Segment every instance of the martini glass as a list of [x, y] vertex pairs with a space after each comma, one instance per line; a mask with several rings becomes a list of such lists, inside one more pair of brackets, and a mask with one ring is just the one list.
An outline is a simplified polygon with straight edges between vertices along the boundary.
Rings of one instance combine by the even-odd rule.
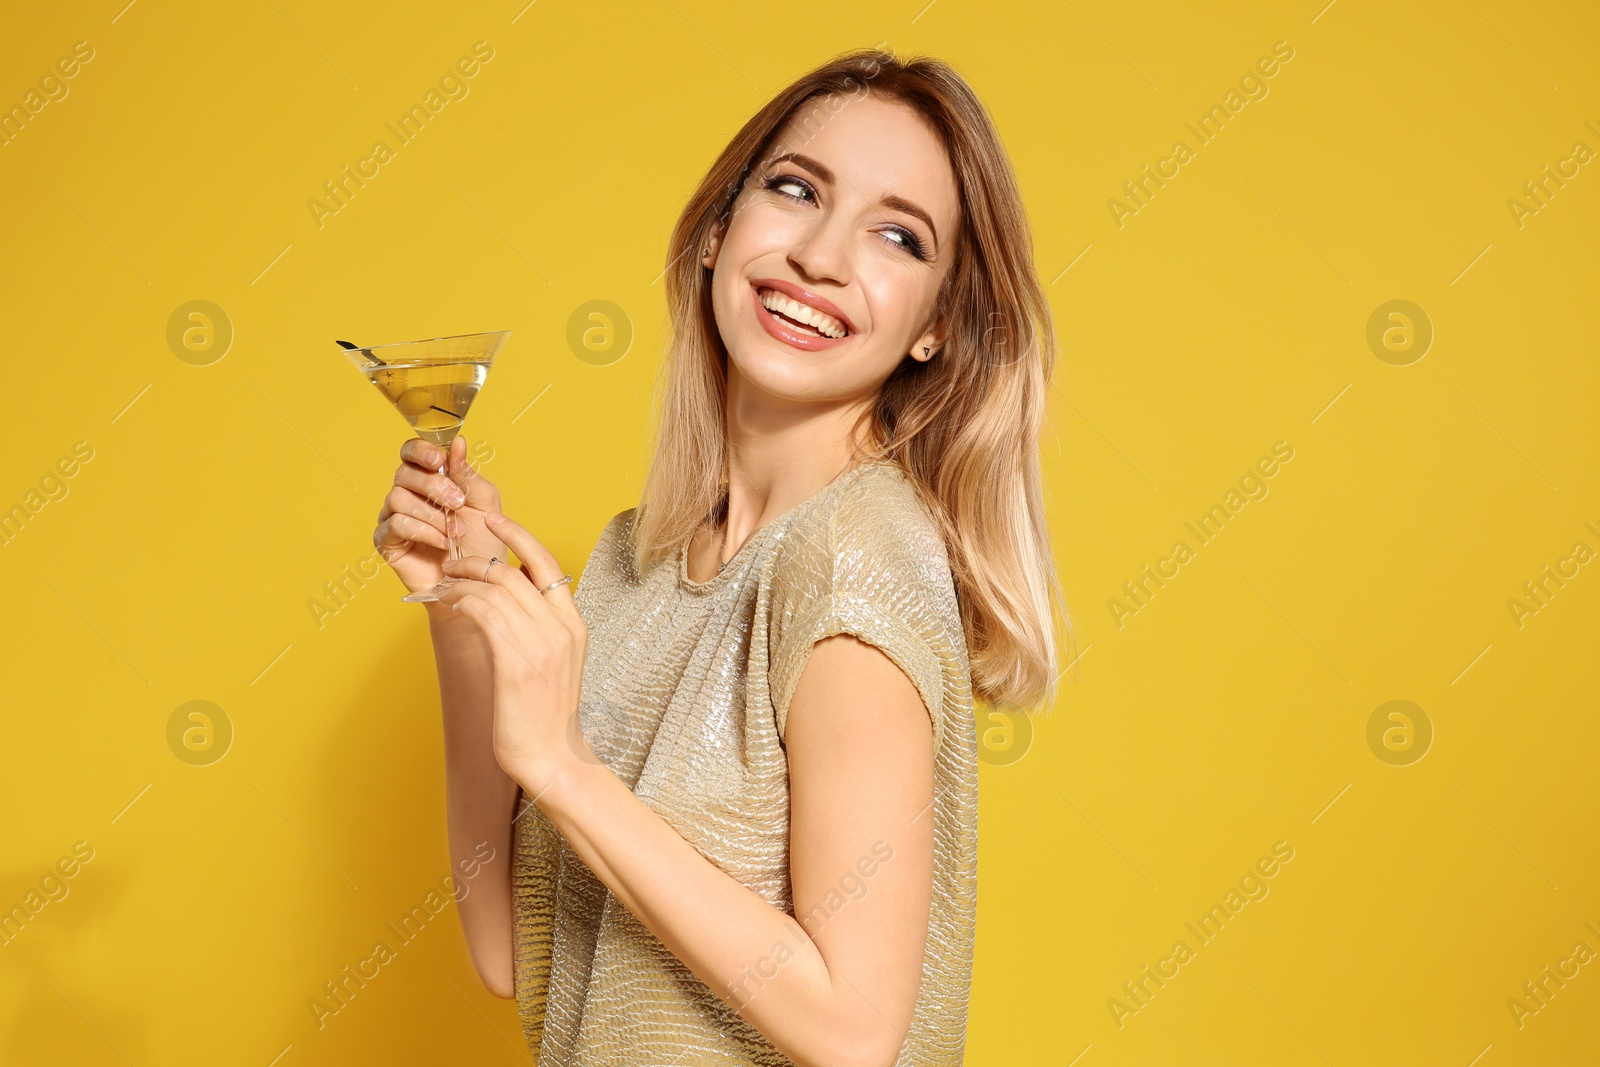
[[[448, 458], [449, 449], [486, 378], [489, 369], [509, 335], [509, 330], [444, 337], [361, 348], [347, 341], [338, 341], [348, 358], [400, 413], [418, 436], [439, 447]], [[429, 602], [438, 600], [441, 593], [460, 579], [447, 575], [433, 587], [403, 596], [404, 602]], [[447, 521], [447, 560], [459, 560], [463, 555]], [[437, 473], [447, 474], [447, 462]]]

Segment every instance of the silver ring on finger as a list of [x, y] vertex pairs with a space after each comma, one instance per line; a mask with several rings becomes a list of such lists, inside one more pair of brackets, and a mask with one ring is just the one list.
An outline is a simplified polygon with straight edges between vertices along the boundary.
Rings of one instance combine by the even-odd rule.
[[569, 574], [564, 576], [560, 579], [538, 590], [541, 595], [557, 587], [568, 583], [573, 580], [573, 576]]
[[494, 566], [502, 562], [496, 557], [493, 556], [486, 567], [482, 581], [487, 582], [489, 577], [490, 572]]

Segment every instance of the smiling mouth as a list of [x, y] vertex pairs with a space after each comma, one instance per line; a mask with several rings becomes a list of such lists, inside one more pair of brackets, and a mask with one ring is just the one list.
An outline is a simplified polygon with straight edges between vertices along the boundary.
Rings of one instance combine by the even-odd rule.
[[808, 335], [832, 339], [842, 339], [850, 334], [850, 330], [839, 320], [774, 290], [766, 288], [757, 288], [758, 300], [768, 313], [796, 331]]

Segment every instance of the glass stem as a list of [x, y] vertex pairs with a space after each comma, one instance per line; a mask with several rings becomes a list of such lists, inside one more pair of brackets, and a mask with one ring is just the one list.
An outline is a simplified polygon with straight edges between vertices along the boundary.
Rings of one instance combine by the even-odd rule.
[[[459, 523], [452, 508], [444, 507], [446, 521], [447, 560], [459, 560], [463, 558], [458, 538], [454, 532]], [[439, 473], [448, 477], [447, 472], [448, 463], [440, 468]]]

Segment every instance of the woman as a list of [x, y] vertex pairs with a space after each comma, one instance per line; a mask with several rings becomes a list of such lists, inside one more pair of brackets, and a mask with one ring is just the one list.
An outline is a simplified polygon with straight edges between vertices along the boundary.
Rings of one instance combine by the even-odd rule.
[[[460, 914], [478, 972], [492, 993], [517, 999], [527, 1040], [546, 1064], [959, 1064], [964, 1047], [976, 901], [977, 745], [972, 697], [1016, 709], [1048, 703], [1057, 671], [1052, 605], [1061, 606], [1043, 516], [1037, 449], [1055, 343], [1015, 182], [997, 133], [968, 86], [946, 65], [868, 50], [847, 54], [799, 79], [750, 120], [714, 164], [675, 226], [665, 280], [673, 325], [655, 453], [641, 502], [604, 527], [575, 598], [555, 558], [502, 512], [498, 490], [465, 464], [465, 441], [445, 455], [420, 440], [408, 441], [374, 539], [409, 590], [432, 585], [443, 572], [464, 579], [428, 608], [443, 700], [451, 855], [462, 862], [486, 839], [506, 861], [477, 872]], [[443, 564], [444, 508], [460, 521], [467, 559]]]

